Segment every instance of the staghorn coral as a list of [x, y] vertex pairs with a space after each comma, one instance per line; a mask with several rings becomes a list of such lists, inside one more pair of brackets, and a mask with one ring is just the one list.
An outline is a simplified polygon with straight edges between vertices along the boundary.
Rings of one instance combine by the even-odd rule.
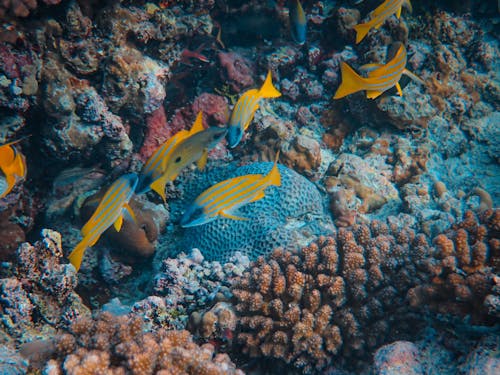
[[[492, 284], [494, 273], [498, 273], [498, 214], [490, 211], [481, 225], [470, 213], [456, 227], [456, 241], [436, 236], [437, 247], [430, 246], [424, 234], [417, 234], [411, 229], [374, 220], [368, 225], [356, 225], [351, 229], [341, 228], [334, 237], [323, 237], [296, 253], [275, 249], [267, 263], [261, 256], [249, 271], [232, 285], [239, 322], [236, 338], [244, 353], [251, 357], [265, 357], [279, 359], [308, 373], [321, 371], [335, 359], [354, 357], [361, 361], [372, 350], [387, 342], [398, 329], [409, 332], [417, 326], [407, 301], [407, 297], [415, 308], [440, 307], [439, 312], [451, 314], [475, 313], [477, 323], [490, 324], [499, 311], [492, 311], [489, 302], [499, 291]], [[449, 273], [444, 268], [459, 266], [469, 271]], [[470, 248], [466, 237], [473, 238]], [[455, 241], [460, 244], [455, 251]]]
[[[309, 181], [292, 170], [282, 165], [278, 165], [281, 176], [281, 187], [267, 187], [264, 198], [240, 208], [241, 215], [246, 217], [250, 220], [233, 220], [225, 218], [220, 218], [204, 225], [183, 229], [183, 249], [199, 248], [207, 260], [226, 261], [238, 250], [252, 259], [277, 247], [294, 248], [312, 234], [329, 233], [333, 229], [330, 217], [326, 215], [321, 196], [316, 187]], [[237, 168], [233, 165], [229, 164], [223, 167], [208, 169], [201, 174], [188, 175], [183, 183], [183, 196], [182, 202], [171, 202], [172, 207], [172, 216], [186, 208], [202, 191], [216, 183], [232, 177], [255, 173], [267, 174], [274, 163], [264, 162], [251, 164]]]
[[52, 342], [53, 348], [52, 358], [45, 365], [43, 369], [44, 373], [64, 373], [70, 375], [118, 374], [145, 375], [190, 374], [195, 375], [212, 374], [243, 375], [242, 371], [238, 370], [226, 354], [216, 354], [213, 346], [209, 344], [198, 346], [188, 331], [169, 331], [162, 329], [155, 332], [148, 332], [141, 317], [136, 315], [118, 317], [105, 312], [92, 319], [88, 318], [77, 320], [70, 328], [69, 332], [56, 337]]

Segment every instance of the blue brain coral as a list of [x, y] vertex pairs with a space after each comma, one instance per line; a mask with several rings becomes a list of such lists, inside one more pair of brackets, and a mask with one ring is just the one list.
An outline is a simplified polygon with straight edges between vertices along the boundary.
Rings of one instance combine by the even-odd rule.
[[[315, 235], [332, 233], [333, 227], [331, 218], [325, 209], [323, 199], [316, 186], [304, 177], [289, 168], [279, 165], [281, 187], [270, 186], [266, 189], [264, 198], [239, 208], [239, 213], [250, 220], [240, 221], [219, 217], [215, 221], [195, 227], [183, 229], [181, 244], [183, 250], [199, 248], [207, 260], [227, 261], [237, 250], [253, 259], [270, 252], [275, 248], [295, 249], [309, 242]], [[172, 217], [176, 220], [198, 195], [212, 185], [226, 179], [248, 174], [268, 174], [274, 163], [262, 162], [248, 165], [237, 168], [231, 165], [209, 169], [204, 172], [190, 175], [182, 184], [183, 197], [181, 201], [172, 203]]]

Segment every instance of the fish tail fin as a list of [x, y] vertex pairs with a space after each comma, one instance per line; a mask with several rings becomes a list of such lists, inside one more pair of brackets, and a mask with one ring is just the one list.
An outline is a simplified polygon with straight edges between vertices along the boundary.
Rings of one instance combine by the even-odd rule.
[[84, 237], [73, 250], [68, 257], [69, 260], [71, 264], [75, 267], [76, 271], [79, 271], [82, 261], [85, 250], [90, 246], [91, 246], [88, 242], [88, 237]]
[[199, 111], [197, 115], [196, 119], [191, 128], [189, 132], [189, 136], [193, 135], [203, 130], [204, 130], [203, 123], [203, 112], [201, 111]]
[[258, 93], [259, 96], [265, 98], [271, 98], [280, 97], [281, 93], [275, 88], [272, 82], [272, 77], [271, 70], [269, 70], [266, 78], [263, 84]]
[[341, 77], [342, 81], [333, 98], [338, 99], [364, 89], [363, 78], [359, 75], [345, 62], [341, 62]]
[[410, 0], [405, 0], [403, 3], [403, 5], [405, 5], [409, 12], [412, 13], [413, 11], [412, 6]]
[[167, 182], [168, 176], [167, 174], [163, 175], [159, 178], [152, 182], [150, 186], [153, 191], [154, 191], [161, 196], [165, 204], [166, 204], [166, 198], [165, 187]]
[[276, 155], [275, 161], [273, 167], [269, 173], [267, 177], [268, 180], [270, 185], [279, 186], [281, 186], [281, 178], [280, 173], [278, 168], [279, 150]]
[[359, 24], [354, 26], [354, 28], [356, 32], [356, 44], [358, 44], [363, 40], [370, 30], [372, 26], [370, 23], [362, 23], [364, 24]]

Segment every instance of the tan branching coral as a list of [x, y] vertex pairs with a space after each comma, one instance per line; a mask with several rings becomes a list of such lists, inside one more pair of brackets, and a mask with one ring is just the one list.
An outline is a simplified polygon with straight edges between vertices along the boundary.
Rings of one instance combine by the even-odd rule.
[[476, 321], [483, 324], [491, 323], [500, 310], [498, 280], [500, 245], [500, 211], [488, 210], [478, 220], [471, 211], [448, 232], [435, 238], [432, 246], [425, 236], [407, 228], [374, 220], [368, 225], [354, 225], [351, 229], [341, 228], [334, 237], [322, 237], [296, 254], [278, 249], [273, 252], [269, 262], [260, 257], [251, 269], [233, 287], [239, 321], [236, 338], [244, 353], [251, 357], [265, 357], [279, 359], [300, 369], [305, 373], [316, 373], [324, 369], [336, 356], [361, 358], [388, 340], [403, 326], [405, 331], [417, 326], [406, 318], [418, 308], [438, 308], [441, 313], [453, 314], [476, 313]]
[[448, 231], [435, 237], [434, 242], [435, 247], [433, 257], [425, 260], [422, 264], [430, 274], [430, 282], [412, 288], [409, 292], [410, 301], [414, 306], [427, 305], [442, 313], [454, 313], [462, 316], [470, 314], [476, 322], [487, 323], [491, 321], [491, 316], [500, 315], [500, 306], [491, 306], [491, 300], [498, 300], [498, 296], [492, 298], [495, 282], [495, 274], [499, 273], [500, 247], [499, 235], [500, 231], [500, 210], [487, 209], [477, 216], [471, 211], [466, 212], [463, 221], [455, 225]]
[[128, 317], [124, 316], [117, 317], [109, 313], [104, 313], [93, 319], [80, 319], [71, 326], [71, 333], [63, 334], [55, 339], [53, 343], [54, 351], [52, 359], [46, 363], [44, 373], [64, 373], [69, 375], [120, 374], [145, 375], [156, 374], [160, 375], [179, 374], [197, 374], [201, 375], [232, 374], [243, 375], [241, 371], [237, 369], [226, 354], [216, 354], [213, 346], [209, 344], [198, 346], [188, 331], [176, 330], [168, 331], [162, 329], [156, 332], [146, 332], [142, 318], [135, 316]]

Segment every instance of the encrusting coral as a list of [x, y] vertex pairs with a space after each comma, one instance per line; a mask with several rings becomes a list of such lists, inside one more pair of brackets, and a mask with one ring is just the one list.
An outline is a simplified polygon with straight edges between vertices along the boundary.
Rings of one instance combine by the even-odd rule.
[[60, 234], [45, 228], [42, 232], [42, 239], [33, 245], [26, 243], [21, 244], [17, 251], [17, 267], [11, 277], [0, 279], [0, 310], [2, 317], [0, 321], [2, 329], [16, 340], [22, 342], [40, 333], [53, 331], [55, 326], [62, 327], [70, 325], [73, 320], [80, 316], [88, 315], [88, 308], [84, 306], [80, 298], [74, 291], [77, 285], [77, 279], [75, 270], [71, 265], [59, 263], [63, 256]]
[[169, 331], [162, 329], [155, 332], [147, 332], [141, 317], [137, 316], [117, 316], [104, 312], [93, 319], [87, 318], [77, 320], [70, 328], [69, 332], [58, 336], [51, 341], [52, 349], [51, 358], [45, 365], [43, 372], [49, 374], [88, 375], [116, 374], [147, 375], [155, 374], [160, 375], [181, 374], [204, 375], [243, 375], [242, 371], [237, 369], [226, 354], [216, 354], [213, 346], [209, 344], [197, 345], [188, 331], [182, 330], [173, 330]]
[[320, 237], [318, 241], [304, 248], [297, 254], [279, 249], [274, 250], [269, 261], [259, 258], [253, 267], [238, 280], [232, 290], [236, 300], [236, 310], [239, 317], [236, 339], [247, 356], [276, 358], [293, 365], [306, 373], [320, 371], [335, 358], [355, 357], [359, 360], [388, 340], [397, 329], [406, 324], [414, 325], [408, 316], [413, 310], [408, 305], [408, 297], [414, 308], [440, 307], [439, 312], [454, 314], [474, 313], [477, 323], [490, 324], [499, 311], [491, 308], [491, 300], [498, 300], [498, 287], [494, 289], [493, 280], [498, 271], [499, 253], [499, 211], [486, 211], [479, 220], [471, 212], [448, 234], [453, 240], [442, 234], [434, 239], [435, 247], [431, 246], [423, 234], [417, 234], [412, 230], [374, 220], [368, 225], [356, 225], [351, 229], [341, 228], [333, 237]]

